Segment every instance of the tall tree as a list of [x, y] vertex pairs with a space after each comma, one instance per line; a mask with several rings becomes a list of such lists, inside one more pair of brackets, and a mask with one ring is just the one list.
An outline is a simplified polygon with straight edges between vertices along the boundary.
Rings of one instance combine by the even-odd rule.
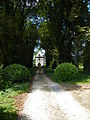
[[87, 42], [85, 51], [84, 55], [85, 53], [84, 62], [84, 71], [89, 72], [90, 72], [90, 28], [87, 33]]
[[47, 25], [47, 22], [42, 22], [40, 26], [39, 27], [39, 33], [41, 42], [41, 46], [44, 50], [45, 48], [46, 53], [45, 51], [46, 55], [46, 66], [49, 67], [50, 65], [50, 64], [52, 57], [52, 52], [51, 52], [53, 48], [52, 40], [49, 33]]
[[[76, 40], [75, 36], [78, 36], [79, 33], [78, 29], [77, 28], [76, 30], [77, 26], [84, 27], [86, 23], [85, 24], [86, 18], [87, 6], [85, 1], [81, 0], [76, 0], [78, 1], [72, 0], [59, 0], [53, 1], [55, 0], [44, 1], [40, 0], [39, 6], [43, 11], [43, 16], [47, 22], [48, 26], [49, 34], [50, 32], [50, 37], [52, 38], [53, 42], [56, 46], [58, 48], [59, 54], [59, 63], [66, 62], [72, 62], [72, 45], [73, 41], [79, 41], [79, 38], [80, 37], [77, 37], [78, 40]], [[76, 42], [79, 43], [81, 42]]]
[[[26, 56], [27, 58], [27, 55], [25, 51], [26, 50], [28, 50], [24, 47], [26, 43], [27, 44], [25, 37], [26, 35], [25, 36], [27, 29], [27, 21], [31, 19], [28, 18], [32, 18], [35, 10], [33, 9], [36, 7], [37, 1], [35, 0], [5, 0], [1, 0], [0, 3], [0, 25], [0, 42], [1, 44], [0, 49], [1, 54], [2, 52], [1, 59], [2, 57], [2, 62], [5, 66], [13, 63], [26, 64], [25, 61], [25, 57], [22, 56]], [[35, 25], [31, 25], [28, 29], [30, 32], [29, 36], [27, 35], [30, 39], [33, 38], [32, 39], [28, 44], [30, 44], [34, 51], [34, 47], [32, 45], [38, 38], [36, 37], [38, 33], [36, 33], [37, 32], [37, 28], [36, 27], [32, 27]], [[31, 51], [29, 58], [32, 59], [32, 57], [30, 57], [34, 54]], [[34, 31], [35, 31], [35, 37], [33, 37], [32, 36], [34, 36]], [[31, 35], [31, 38], [30, 38], [30, 34]], [[31, 67], [31, 62], [30, 65]], [[32, 24], [34, 24], [33, 22]], [[31, 33], [32, 31], [32, 35]], [[36, 45], [35, 43], [34, 45]], [[30, 51], [26, 51], [28, 52]]]

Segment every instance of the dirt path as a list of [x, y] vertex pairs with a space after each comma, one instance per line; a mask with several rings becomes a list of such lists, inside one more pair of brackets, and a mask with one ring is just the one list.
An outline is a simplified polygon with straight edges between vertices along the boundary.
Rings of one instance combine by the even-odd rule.
[[38, 70], [33, 83], [31, 92], [28, 95], [28, 97], [26, 101], [25, 100], [24, 108], [21, 115], [21, 119], [19, 120], [90, 120], [90, 111], [88, 111], [77, 102], [72, 96], [72, 94], [67, 91], [64, 91], [62, 87], [58, 84], [51, 81], [43, 72], [43, 70]]

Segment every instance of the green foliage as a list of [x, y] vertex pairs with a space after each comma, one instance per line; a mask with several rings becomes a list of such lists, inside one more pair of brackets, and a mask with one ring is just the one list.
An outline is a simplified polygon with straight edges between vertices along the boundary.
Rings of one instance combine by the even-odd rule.
[[3, 76], [4, 80], [9, 81], [13, 82], [11, 83], [20, 82], [27, 81], [29, 79], [30, 73], [28, 69], [29, 68], [27, 68], [24, 66], [17, 64], [13, 64], [8, 66], [4, 69], [3, 74]]
[[3, 83], [2, 76], [2, 66], [0, 66], [0, 89], [4, 88], [3, 87]]
[[[22, 2], [20, 1], [11, 0], [5, 1], [1, 0], [0, 3], [0, 63], [3, 63], [5, 67], [11, 64], [16, 63], [24, 65], [28, 67], [30, 67], [32, 66], [33, 56], [34, 47], [37, 45], [38, 35], [38, 31], [35, 22], [31, 22], [31, 18], [33, 17], [34, 9], [33, 11], [34, 6], [33, 1], [36, 4], [37, 1], [35, 0], [28, 0], [28, 4], [27, 6], [27, 1], [22, 0]], [[34, 18], [33, 19], [34, 21]]]
[[4, 89], [10, 84], [8, 83], [10, 82], [4, 81], [3, 76], [3, 65], [1, 65], [0, 68], [0, 90]]
[[[85, 28], [86, 28], [90, 26], [90, 20], [89, 14], [88, 7], [87, 7], [89, 3], [88, 0], [58, 0], [27, 0], [22, 0], [22, 2], [19, 0], [5, 0], [1, 0], [0, 3], [0, 63], [2, 63], [6, 66], [11, 64], [16, 63], [24, 65], [28, 67], [32, 67], [33, 59], [33, 53], [34, 49], [37, 44], [39, 37], [41, 41], [41, 47], [43, 47], [46, 51], [46, 63], [47, 67], [52, 66], [52, 68], [55, 68], [58, 62], [60, 63], [67, 62], [71, 62], [74, 60], [74, 64], [78, 65], [81, 58], [83, 62], [83, 57], [84, 46], [86, 39], [86, 34], [84, 33], [87, 33], [87, 38], [90, 39], [90, 30], [87, 32], [80, 29]], [[59, 57], [54, 59], [54, 55], [53, 50], [55, 47], [59, 52], [58, 56]], [[74, 53], [75, 57], [75, 59], [72, 59], [72, 52]], [[87, 67], [90, 63], [86, 66], [87, 69]], [[38, 36], [38, 32], [39, 30], [39, 34]]]
[[52, 69], [55, 69], [57, 65], [56, 61], [52, 61], [51, 66]]
[[9, 110], [6, 110], [5, 106], [4, 108], [2, 107], [0, 107], [0, 119], [3, 120], [16, 120], [17, 118], [16, 111], [13, 111], [13, 112]]
[[90, 74], [84, 72], [80, 72], [80, 79], [76, 81], [77, 84], [81, 83], [90, 84]]
[[90, 41], [87, 41], [87, 44], [85, 52], [84, 65], [84, 71], [86, 72], [90, 72]]
[[38, 36], [38, 31], [36, 27], [37, 26], [32, 23], [33, 22], [27, 21], [26, 26], [26, 28], [24, 34], [24, 45], [22, 46], [26, 46], [24, 48], [24, 53], [23, 58], [24, 56], [23, 61], [25, 66], [30, 67], [32, 66], [33, 57], [34, 51], [34, 49], [37, 44], [39, 37], [38, 39], [39, 34]]
[[0, 91], [0, 120], [16, 120], [17, 118], [17, 113], [18, 111], [16, 107], [15, 106], [15, 101], [14, 96], [18, 95], [19, 94], [26, 92], [28, 92], [28, 88], [30, 83], [28, 82], [24, 82], [26, 83], [21, 83], [15, 84], [17, 83], [14, 84], [9, 88], [4, 91]]
[[[88, 73], [84, 73], [82, 69], [83, 68], [79, 69], [79, 79], [77, 79], [74, 81], [65, 81], [65, 83], [70, 84], [68, 83], [73, 84], [89, 84], [90, 82], [90, 74]], [[49, 78], [50, 77], [53, 81], [55, 81], [54, 74], [54, 70], [50, 68], [45, 68], [45, 70], [44, 68], [45, 72]], [[58, 82], [57, 80], [56, 82]], [[63, 80], [63, 82], [64, 82], [64, 81]]]
[[[56, 47], [58, 49], [59, 53], [59, 63], [67, 62], [71, 62], [73, 61], [76, 65], [79, 64], [80, 60], [78, 59], [84, 59], [80, 56], [83, 56], [83, 52], [85, 47], [83, 44], [85, 44], [86, 38], [86, 34], [85, 36], [86, 30], [80, 30], [87, 27], [86, 26], [88, 23], [89, 22], [84, 20], [87, 19], [88, 19], [88, 14], [87, 16], [88, 11], [87, 7], [88, 1], [76, 0], [69, 0], [65, 1], [59, 0], [41, 0], [39, 3], [39, 7], [41, 10], [41, 15], [45, 16], [45, 22], [43, 22], [43, 25], [41, 24], [42, 25], [40, 31], [41, 37], [39, 37], [43, 40], [41, 40], [41, 44], [46, 48], [51, 45]], [[47, 57], [52, 58], [52, 57], [50, 54], [53, 48], [49, 47], [49, 55], [47, 55]], [[73, 52], [75, 56], [75, 58], [74, 60], [71, 54]], [[50, 45], [49, 43], [50, 41]], [[49, 62], [49, 59], [48, 60]]]
[[3, 66], [1, 64], [0, 69], [0, 81], [2, 78], [2, 68]]
[[63, 63], [59, 65], [55, 70], [54, 74], [54, 78], [57, 82], [66, 81], [74, 81], [79, 78], [79, 72], [76, 66], [70, 63]]
[[[28, 92], [29, 84], [30, 86], [30, 81], [25, 82], [27, 81], [23, 82], [22, 84], [22, 82], [20, 83], [16, 83], [14, 84], [10, 87], [3, 91], [1, 89], [0, 94], [0, 120], [17, 120], [17, 117], [18, 111], [15, 105], [15, 101], [14, 97], [18, 95], [19, 94], [23, 93]], [[30, 75], [31, 80], [34, 75], [36, 70], [36, 69], [31, 68], [30, 71], [31, 74]]]
[[84, 63], [84, 71], [88, 73], [89, 72], [90, 74], [90, 62], [86, 62], [88, 63]]
[[58, 66], [59, 62], [59, 52], [57, 48], [54, 48], [52, 51], [52, 60], [50, 66], [53, 70], [54, 69]]
[[44, 68], [44, 70], [48, 77], [52, 79], [53, 81], [54, 79], [53, 80], [54, 77], [54, 69], [50, 68]]
[[52, 37], [50, 36], [50, 32], [48, 28], [47, 21], [45, 21], [41, 23], [39, 27], [39, 32], [41, 43], [41, 47], [45, 49], [46, 53], [46, 66], [49, 67], [50, 65], [50, 64], [52, 57], [52, 51], [54, 44], [52, 42]]

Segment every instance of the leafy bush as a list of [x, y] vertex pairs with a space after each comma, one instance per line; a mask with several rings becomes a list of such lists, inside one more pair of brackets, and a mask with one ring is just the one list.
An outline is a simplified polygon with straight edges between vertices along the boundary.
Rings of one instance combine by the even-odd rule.
[[0, 89], [2, 89], [2, 84], [3, 86], [2, 81], [3, 83], [2, 76], [2, 66], [0, 66]]
[[84, 70], [86, 73], [90, 73], [90, 62], [86, 62], [88, 63], [84, 64]]
[[19, 64], [13, 64], [8, 66], [4, 69], [3, 74], [4, 80], [11, 81], [13, 83], [17, 82], [21, 82], [25, 81], [29, 79], [30, 73], [28, 69], [27, 67], [26, 69], [26, 67]]
[[60, 64], [55, 70], [54, 73], [54, 78], [57, 82], [64, 81], [76, 81], [74, 80], [78, 79], [79, 75], [79, 72], [76, 66], [70, 63], [64, 63]]
[[2, 64], [0, 67], [0, 81], [2, 78]]
[[7, 109], [11, 109], [10, 108], [6, 109], [7, 108], [0, 107], [0, 120], [16, 120], [17, 118], [17, 114], [15, 110], [13, 112], [13, 108], [12, 111]]
[[8, 89], [6, 88], [3, 92], [1, 89], [0, 94], [0, 120], [17, 120], [18, 110], [17, 105], [19, 104], [16, 104], [16, 101], [15, 96], [16, 96], [23, 93], [28, 92], [29, 87], [30, 83], [29, 81], [21, 83], [16, 83], [11, 86], [10, 85]]
[[0, 68], [0, 90], [7, 88], [6, 87], [7, 82], [5, 80], [4, 82], [3, 75], [3, 65], [1, 65]]
[[57, 65], [57, 63], [54, 59], [54, 61], [52, 61], [51, 66], [52, 69], [55, 69]]

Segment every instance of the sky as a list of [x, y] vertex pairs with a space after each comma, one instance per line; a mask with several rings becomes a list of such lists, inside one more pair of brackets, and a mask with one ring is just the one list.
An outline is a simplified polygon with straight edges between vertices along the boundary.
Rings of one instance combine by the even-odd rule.
[[90, 11], [90, 3], [89, 1], [88, 8], [89, 13]]

